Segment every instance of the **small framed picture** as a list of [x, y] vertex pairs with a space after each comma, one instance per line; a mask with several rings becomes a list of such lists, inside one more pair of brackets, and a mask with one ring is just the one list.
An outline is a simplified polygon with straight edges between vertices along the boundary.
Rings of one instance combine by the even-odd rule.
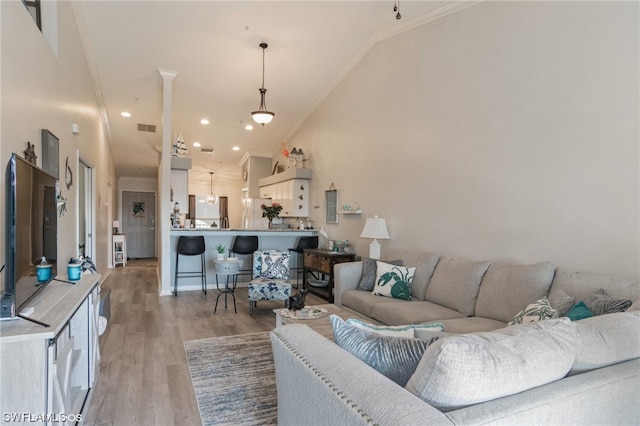
[[337, 208], [338, 204], [338, 197], [336, 189], [332, 189], [325, 191], [325, 222], [328, 223], [337, 224], [338, 222]]

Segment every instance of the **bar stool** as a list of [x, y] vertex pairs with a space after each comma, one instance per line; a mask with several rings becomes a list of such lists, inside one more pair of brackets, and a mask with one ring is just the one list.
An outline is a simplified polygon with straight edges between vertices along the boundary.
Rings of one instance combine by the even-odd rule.
[[[205, 248], [205, 241], [203, 236], [179, 236], [176, 254], [176, 259], [174, 283], [174, 296], [177, 296], [178, 278], [201, 277], [203, 294], [207, 293], [206, 284]], [[200, 255], [200, 271], [185, 271], [179, 272], [179, 260], [181, 255], [186, 256], [193, 256]]]
[[[242, 255], [251, 255], [249, 258], [250, 264], [251, 262], [249, 269], [239, 269], [238, 273], [237, 275], [248, 275], [253, 276], [253, 254], [258, 248], [258, 236], [254, 236], [236, 235], [232, 248], [230, 250], [230, 257], [234, 257], [239, 254]], [[233, 278], [237, 281], [237, 276], [236, 277]]]
[[303, 249], [314, 249], [318, 247], [318, 236], [304, 236], [299, 238], [296, 248], [290, 248], [289, 250], [297, 253], [296, 260], [296, 268], [289, 268], [292, 270], [296, 270], [296, 288], [298, 288], [299, 277], [303, 272]]

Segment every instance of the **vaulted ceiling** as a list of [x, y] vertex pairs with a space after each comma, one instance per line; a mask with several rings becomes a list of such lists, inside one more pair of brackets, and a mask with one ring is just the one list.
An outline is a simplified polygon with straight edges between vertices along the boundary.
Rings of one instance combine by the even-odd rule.
[[[376, 41], [424, 23], [461, 5], [458, 1], [400, 1], [401, 20], [396, 19], [393, 0], [375, 1], [82, 1], [79, 25], [91, 52], [90, 66], [97, 82], [115, 152], [118, 176], [156, 177], [162, 125], [162, 94], [158, 68], [177, 72], [173, 87], [173, 126], [176, 134], [182, 135], [194, 164], [189, 179], [208, 184], [211, 170], [222, 180], [241, 178], [239, 162], [245, 152], [273, 153], [300, 126], [322, 100]], [[263, 127], [253, 122], [250, 112], [258, 109], [262, 70], [262, 41], [269, 45], [265, 52], [265, 73], [266, 103], [269, 110], [275, 112], [275, 120]], [[191, 145], [197, 141], [206, 149], [214, 149], [214, 154], [206, 154]], [[139, 124], [156, 126], [156, 132], [139, 131]], [[121, 117], [123, 110], [132, 113], [130, 118]], [[245, 124], [253, 124], [254, 130], [245, 130]], [[210, 121], [208, 125], [199, 124], [204, 117]]]

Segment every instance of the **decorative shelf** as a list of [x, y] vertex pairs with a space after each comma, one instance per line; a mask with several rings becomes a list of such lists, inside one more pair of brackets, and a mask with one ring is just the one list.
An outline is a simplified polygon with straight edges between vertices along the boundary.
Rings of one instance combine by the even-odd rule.
[[350, 210], [346, 211], [342, 210], [340, 210], [336, 213], [346, 215], [357, 215], [362, 214], [362, 210]]

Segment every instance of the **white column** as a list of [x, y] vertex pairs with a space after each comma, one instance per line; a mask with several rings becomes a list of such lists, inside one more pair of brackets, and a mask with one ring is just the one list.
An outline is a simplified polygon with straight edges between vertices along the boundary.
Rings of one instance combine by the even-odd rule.
[[158, 261], [159, 275], [159, 290], [161, 295], [170, 295], [170, 277], [171, 273], [170, 264], [171, 260], [169, 219], [170, 215], [171, 157], [172, 113], [172, 103], [173, 81], [177, 74], [177, 72], [162, 69], [158, 69], [163, 84], [162, 88], [163, 92], [162, 105], [162, 149], [159, 154], [160, 158], [160, 163], [158, 171], [158, 184], [159, 188], [158, 193], [156, 223], [157, 234], [160, 242], [159, 247]]

